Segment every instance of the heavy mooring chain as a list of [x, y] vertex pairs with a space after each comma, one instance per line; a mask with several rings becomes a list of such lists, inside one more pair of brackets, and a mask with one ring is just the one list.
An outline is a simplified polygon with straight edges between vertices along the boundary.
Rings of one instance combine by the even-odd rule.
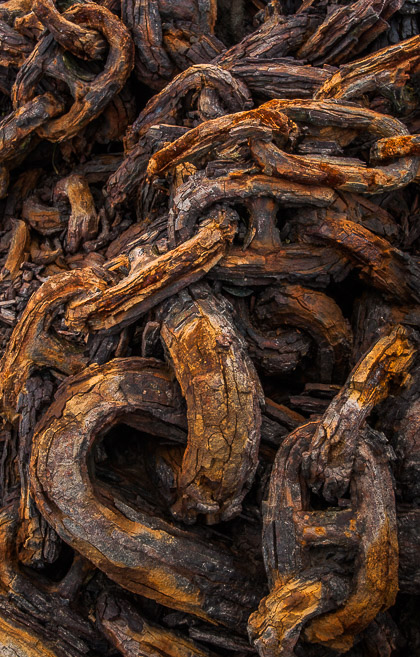
[[420, 277], [417, 182], [420, 159], [416, 90], [420, 52], [417, 30], [389, 46], [384, 40], [388, 22], [396, 29], [404, 1], [373, 0], [344, 3], [311, 2], [195, 0], [138, 0], [56, 3], [51, 0], [7, 0], [0, 7], [0, 85], [6, 109], [0, 125], [0, 197], [4, 199], [0, 317], [5, 326], [0, 367], [1, 460], [0, 567], [0, 648], [23, 657], [163, 654], [174, 657], [258, 654], [267, 657], [351, 653], [356, 657], [390, 657], [392, 640], [383, 639], [376, 653], [367, 652], [375, 632], [388, 637], [395, 624], [385, 612], [395, 604], [398, 587], [408, 594], [419, 593], [420, 573], [412, 556], [419, 544], [416, 483], [420, 459], [416, 441], [419, 380]]
[[[271, 476], [269, 497], [265, 504], [263, 538], [265, 562], [271, 591], [249, 623], [251, 637], [262, 655], [275, 655], [279, 645], [286, 651], [292, 652], [303, 625], [306, 638], [345, 653], [353, 645], [354, 637], [362, 631], [378, 613], [393, 604], [398, 588], [398, 545], [394, 495], [389, 462], [392, 454], [384, 436], [368, 427], [363, 427], [364, 420], [374, 405], [389, 394], [390, 385], [406, 375], [414, 358], [415, 348], [406, 329], [401, 326], [395, 328], [390, 335], [380, 339], [358, 364], [319, 422], [307, 424], [293, 432], [278, 451]], [[329, 479], [329, 487], [324, 485], [322, 497], [331, 503], [338, 499], [338, 505], [319, 511], [311, 500], [308, 483], [312, 483], [305, 460], [316, 461], [321, 442], [326, 455], [318, 472]], [[353, 552], [356, 571], [351, 582], [345, 564]], [[335, 547], [334, 566], [329, 559], [325, 565], [325, 552]]]

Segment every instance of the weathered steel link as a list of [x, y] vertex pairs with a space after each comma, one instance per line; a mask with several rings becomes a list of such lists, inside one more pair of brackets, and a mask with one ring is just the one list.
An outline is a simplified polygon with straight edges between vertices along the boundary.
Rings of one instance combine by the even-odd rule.
[[126, 148], [130, 150], [135, 147], [140, 137], [153, 125], [160, 123], [166, 123], [173, 114], [181, 111], [183, 97], [192, 91], [200, 90], [206, 86], [216, 90], [221, 102], [226, 109], [221, 108], [221, 114], [239, 110], [252, 108], [253, 102], [245, 83], [237, 79], [219, 66], [204, 64], [191, 67], [176, 77], [155, 97], [150, 100], [126, 134], [125, 141]]
[[[330, 184], [334, 189], [365, 194], [374, 194], [399, 188], [410, 183], [416, 177], [418, 166], [417, 157], [406, 157], [416, 155], [415, 151], [394, 150], [394, 158], [399, 158], [397, 162], [383, 167], [367, 168], [363, 162], [351, 161], [348, 164], [344, 158], [323, 157], [321, 161], [315, 157], [296, 156], [283, 153], [276, 146], [257, 142], [250, 150], [264, 170], [270, 170], [276, 175], [300, 182], [324, 184]], [[298, 123], [302, 121], [309, 125], [342, 127], [347, 135], [350, 130], [369, 132], [378, 137], [400, 135], [405, 137], [407, 129], [401, 122], [368, 110], [361, 110], [353, 106], [325, 101], [270, 101], [266, 107], [275, 107]], [[346, 136], [342, 144], [346, 145]]]
[[68, 305], [66, 316], [68, 324], [76, 330], [83, 330], [87, 326], [92, 331], [119, 329], [134, 322], [137, 318], [171, 295], [200, 279], [222, 258], [227, 246], [233, 239], [235, 232], [235, 213], [221, 209], [200, 225], [196, 235], [178, 247], [164, 253], [157, 258], [141, 251], [137, 255], [135, 251], [132, 255], [129, 275], [107, 290], [90, 296], [81, 297]]
[[[253, 480], [258, 463], [257, 457], [259, 444], [261, 415], [260, 406], [264, 401], [258, 377], [223, 303], [214, 298], [209, 289], [191, 286], [190, 293], [182, 292], [167, 308], [163, 307], [162, 338], [173, 364], [176, 375], [187, 403], [187, 415], [189, 428], [188, 443], [178, 477], [178, 498], [171, 511], [186, 521], [195, 520], [197, 513], [204, 513], [211, 522], [228, 519], [240, 513], [242, 501]], [[187, 362], [183, 361], [186, 351], [191, 359]]]
[[[89, 453], [102, 432], [120, 420], [159, 436], [171, 435], [175, 438], [183, 435], [183, 415], [179, 408], [179, 392], [171, 385], [169, 373], [164, 365], [152, 359], [131, 359], [115, 360], [101, 368], [94, 366], [71, 380], [62, 390], [50, 412], [46, 414], [34, 437], [31, 468], [32, 487], [36, 502], [60, 536], [125, 588], [158, 601], [171, 608], [186, 611], [205, 619], [233, 627], [245, 622], [258, 597], [256, 585], [236, 556], [227, 550], [220, 550], [198, 533], [186, 530], [157, 517], [158, 509], [145, 502], [143, 508], [135, 508], [115, 498], [106, 501], [105, 488], [100, 497], [94, 492], [87, 467]], [[81, 454], [82, 461], [71, 459], [75, 448]], [[48, 471], [53, 460], [55, 476], [51, 478]], [[161, 581], [168, 583], [167, 592], [162, 591]], [[85, 403], [84, 412], [80, 413], [81, 398]], [[92, 518], [98, 526], [92, 533]]]
[[387, 335], [381, 338], [355, 367], [341, 390], [329, 407], [316, 430], [308, 452], [304, 456], [306, 476], [313, 487], [319, 489], [322, 484], [323, 496], [330, 502], [343, 495], [348, 487], [354, 461], [358, 431], [375, 405], [388, 397], [391, 385], [404, 385], [410, 366], [414, 360], [416, 352], [416, 344], [410, 337], [410, 331], [401, 326], [397, 326]]
[[101, 626], [104, 630], [105, 634], [124, 657], [136, 657], [143, 652], [153, 650], [158, 654], [163, 653], [171, 657], [212, 657], [213, 653], [202, 648], [193, 641], [165, 628], [149, 623], [147, 619], [141, 616], [135, 608], [126, 601], [110, 595], [102, 595], [98, 602], [98, 612]]
[[325, 82], [323, 86], [314, 94], [314, 98], [319, 99], [335, 98], [339, 100], [349, 100], [356, 97], [361, 97], [364, 93], [378, 90], [385, 94], [390, 87], [394, 85], [398, 87], [405, 85], [409, 76], [417, 71], [420, 59], [419, 49], [420, 38], [416, 36], [411, 39], [387, 48], [351, 63], [341, 66], [338, 72]]
[[[53, 334], [47, 335], [52, 313], [64, 302], [91, 290], [106, 289], [106, 277], [100, 277], [94, 270], [86, 268], [73, 272], [69, 272], [56, 276], [45, 282], [31, 298], [11, 338], [7, 349], [0, 362], [1, 378], [1, 412], [11, 422], [16, 421], [16, 406], [19, 395], [32, 371], [38, 367], [51, 366], [61, 368], [68, 374], [72, 374], [82, 369], [86, 364], [82, 349], [64, 341]], [[62, 360], [63, 350], [67, 354], [66, 359]]]
[[[395, 505], [391, 473], [388, 463], [392, 455], [383, 437], [365, 425], [365, 420], [374, 405], [386, 397], [392, 380], [405, 375], [414, 358], [414, 345], [409, 343], [409, 333], [400, 326], [377, 343], [354, 370], [339, 394], [329, 406], [321, 420], [304, 426], [292, 433], [279, 450], [271, 476], [270, 491], [264, 514], [263, 544], [265, 563], [271, 588], [270, 596], [260, 604], [259, 611], [250, 618], [250, 634], [262, 657], [274, 654], [277, 647], [291, 653], [305, 622], [304, 634], [307, 640], [344, 652], [352, 646], [355, 635], [368, 625], [375, 615], [393, 604], [398, 588], [398, 547]], [[313, 548], [335, 545], [338, 571], [343, 570], [345, 556], [356, 551], [356, 571], [350, 584], [347, 576], [325, 584], [321, 563], [318, 574], [308, 552]], [[309, 486], [313, 487], [317, 476], [325, 477], [322, 495], [329, 503], [341, 498], [341, 506], [322, 511], [311, 508]], [[324, 602], [325, 586], [332, 586], [340, 608], [336, 611], [328, 611]], [[323, 442], [325, 449], [324, 458], [313, 476]], [[296, 596], [300, 597], [299, 613], [296, 613]], [[345, 497], [349, 490], [350, 501]]]
[[[159, 90], [177, 73], [190, 65], [210, 62], [222, 50], [223, 44], [213, 35], [217, 14], [217, 0], [188, 0], [181, 5], [167, 0], [123, 0], [121, 10], [124, 23], [130, 28], [136, 48], [136, 62], [135, 73], [140, 80]], [[181, 43], [183, 47], [177, 48]]]
[[0, 163], [7, 163], [14, 159], [18, 160], [25, 156], [30, 141], [28, 139], [37, 129], [63, 111], [64, 107], [64, 103], [57, 99], [50, 93], [46, 93], [35, 97], [17, 109], [0, 122]]
[[55, 119], [37, 131], [40, 137], [53, 141], [62, 141], [75, 135], [86, 125], [100, 114], [111, 100], [123, 87], [130, 73], [134, 63], [133, 45], [128, 30], [108, 9], [94, 4], [75, 5], [63, 14], [64, 18], [73, 22], [87, 25], [103, 34], [107, 42], [109, 49], [103, 72], [96, 75], [88, 74], [88, 81], [84, 81], [79, 75], [75, 66], [63, 59], [65, 55], [60, 53], [50, 35], [44, 36], [19, 71], [13, 90], [12, 98], [15, 108], [33, 99], [36, 93], [36, 87], [46, 72], [53, 76], [61, 77], [68, 85], [74, 98], [72, 106], [64, 116]]
[[[263, 657], [274, 655], [278, 649], [291, 655], [304, 623], [309, 622], [303, 630], [307, 639], [344, 652], [352, 646], [355, 635], [368, 625], [376, 614], [393, 604], [398, 588], [398, 564], [397, 531], [393, 488], [386, 449], [381, 444], [381, 437], [371, 430], [360, 432], [350, 501], [345, 508], [332, 508], [325, 511], [311, 510], [308, 492], [302, 484], [302, 465], [301, 454], [310, 448], [311, 438], [317, 428], [317, 423], [312, 423], [294, 431], [278, 452], [271, 477], [269, 496], [265, 506], [263, 535], [265, 563], [272, 590], [268, 599], [263, 600], [258, 611], [251, 616], [249, 623], [250, 636]], [[332, 575], [333, 567], [324, 572], [321, 560], [318, 569], [309, 556], [310, 549], [326, 546], [336, 546], [337, 576]], [[356, 570], [351, 581], [346, 575], [338, 575], [344, 570], [339, 564], [346, 553], [356, 551]], [[324, 587], [331, 589], [339, 610], [329, 611], [326, 607], [332, 604], [324, 601]]]
[[280, 326], [284, 323], [306, 330], [317, 345], [317, 363], [320, 381], [331, 381], [333, 369], [338, 377], [345, 371], [352, 337], [350, 326], [333, 300], [324, 293], [297, 285], [286, 285], [268, 288], [258, 299], [254, 311], [257, 319], [271, 328], [275, 326]]
[[56, 9], [53, 0], [35, 0], [32, 6], [32, 10], [41, 22], [53, 36], [56, 41], [66, 50], [71, 52], [75, 55], [87, 59], [100, 59], [104, 56], [107, 46], [101, 35], [94, 31], [83, 28], [73, 21], [67, 19]]
[[10, 180], [9, 171], [21, 163], [33, 146], [32, 137], [39, 127], [63, 111], [65, 105], [59, 100], [55, 99], [49, 92], [36, 97], [12, 112], [0, 122], [0, 199], [6, 196]]

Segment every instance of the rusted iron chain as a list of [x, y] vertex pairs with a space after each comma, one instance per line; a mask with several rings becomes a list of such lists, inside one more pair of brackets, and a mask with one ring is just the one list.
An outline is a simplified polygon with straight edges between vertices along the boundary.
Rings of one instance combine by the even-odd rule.
[[53, 76], [63, 76], [74, 98], [72, 106], [64, 116], [54, 119], [37, 132], [40, 137], [53, 141], [58, 141], [70, 138], [101, 113], [112, 99], [123, 87], [134, 65], [133, 46], [129, 32], [121, 22], [108, 10], [93, 3], [77, 5], [65, 12], [64, 17], [72, 22], [88, 25], [105, 36], [109, 49], [103, 71], [97, 75], [88, 75], [86, 81], [77, 74], [77, 68], [65, 59], [63, 54], [58, 51], [57, 45], [50, 35], [43, 37], [19, 71], [12, 93], [12, 97], [15, 108], [33, 99], [37, 85], [47, 70]]
[[100, 59], [104, 56], [106, 49], [106, 44], [99, 33], [80, 27], [77, 23], [62, 16], [55, 6], [53, 0], [35, 0], [32, 6], [32, 10], [43, 25], [52, 35], [57, 43], [58, 43], [66, 50], [79, 57], [90, 59]]
[[[169, 372], [158, 361], [133, 359], [115, 360], [103, 368], [93, 367], [72, 380], [55, 402], [57, 410], [52, 407], [34, 437], [31, 470], [35, 500], [58, 533], [77, 550], [128, 590], [151, 597], [167, 606], [192, 613], [202, 618], [234, 627], [238, 623], [245, 622], [258, 596], [254, 583], [235, 555], [211, 545], [198, 533], [188, 531], [157, 517], [146, 502], [143, 509], [130, 508], [123, 501], [111, 500], [108, 506], [94, 494], [86, 466], [89, 453], [98, 434], [120, 418], [136, 426], [148, 428], [154, 435], [179, 434], [184, 421], [176, 397], [179, 393], [170, 384]], [[83, 463], [65, 456], [76, 448], [83, 456]], [[82, 397], [86, 406], [78, 421], [77, 408]], [[54, 479], [50, 477], [51, 458], [56, 462]], [[90, 528], [93, 523], [97, 528], [93, 537]], [[114, 545], [120, 545], [117, 554]], [[219, 603], [223, 591], [224, 601]], [[160, 584], [166, 582], [164, 591]]]
[[[272, 476], [271, 488], [266, 510], [264, 536], [267, 568], [271, 571], [272, 591], [249, 621], [250, 634], [261, 655], [274, 655], [280, 646], [291, 655], [303, 625], [307, 624], [304, 631], [309, 641], [323, 644], [344, 653], [353, 645], [354, 636], [366, 627], [376, 614], [393, 604], [397, 592], [398, 570], [397, 531], [391, 476], [387, 468], [387, 455], [381, 455], [381, 448], [370, 445], [368, 441], [378, 439], [377, 435], [361, 434], [354, 472], [355, 479], [349, 508], [312, 511], [308, 504], [308, 495], [301, 487], [299, 453], [306, 450], [310, 443], [308, 438], [317, 426], [307, 425], [292, 434], [278, 453]], [[314, 564], [305, 550], [330, 545], [336, 546], [337, 567]], [[345, 553], [356, 551], [357, 570], [351, 583], [339, 563]]]
[[[261, 603], [259, 610], [250, 620], [250, 633], [262, 656], [275, 654], [277, 645], [291, 652], [304, 622], [310, 621], [305, 630], [306, 637], [313, 642], [322, 643], [342, 652], [351, 648], [355, 636], [377, 613], [394, 603], [397, 590], [397, 530], [391, 473], [388, 469], [389, 453], [380, 434], [364, 427], [365, 420], [372, 408], [389, 394], [390, 381], [406, 373], [414, 357], [414, 345], [410, 345], [409, 334], [400, 326], [380, 340], [357, 366], [319, 422], [311, 423], [292, 433], [279, 451], [273, 469], [264, 521], [263, 540], [266, 567], [272, 590], [269, 597]], [[332, 577], [331, 568], [324, 570], [310, 559], [305, 550], [321, 545], [336, 545], [338, 559], [342, 558], [340, 551], [360, 551], [356, 561], [358, 571], [354, 577], [354, 584], [347, 593], [348, 582], [346, 578]], [[327, 480], [321, 493], [330, 503], [344, 495], [349, 488], [349, 477], [354, 477], [349, 500], [341, 500], [341, 510], [318, 511], [310, 508], [309, 495], [301, 485], [302, 477], [313, 486], [314, 478], [308, 463], [316, 461], [323, 438], [328, 453], [319, 468]], [[340, 607], [338, 611], [330, 611], [332, 597]], [[296, 597], [300, 598], [299, 613], [296, 613]], [[352, 455], [343, 454], [343, 450], [352, 450]]]
[[412, 604], [420, 588], [418, 509], [420, 367], [417, 354], [420, 336], [419, 122], [418, 113], [419, 37], [414, 4], [400, 0], [314, 1], [272, 0], [106, 0], [98, 2], [8, 0], [0, 5], [0, 209], [3, 218], [0, 239], [0, 651], [25, 657], [205, 656], [318, 657], [348, 653], [353, 657], [404, 657], [415, 652], [418, 637]]

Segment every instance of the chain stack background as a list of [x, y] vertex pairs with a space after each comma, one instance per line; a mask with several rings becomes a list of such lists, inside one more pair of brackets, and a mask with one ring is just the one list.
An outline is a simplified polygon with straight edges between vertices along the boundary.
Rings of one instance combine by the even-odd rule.
[[420, 2], [399, 0], [105, 0], [100, 3], [44, 0], [7, 0], [0, 4], [0, 216], [0, 655], [24, 657], [245, 657], [253, 653], [265, 657], [400, 657], [420, 655], [420, 509], [420, 361], [420, 235], [418, 182], [420, 178]]

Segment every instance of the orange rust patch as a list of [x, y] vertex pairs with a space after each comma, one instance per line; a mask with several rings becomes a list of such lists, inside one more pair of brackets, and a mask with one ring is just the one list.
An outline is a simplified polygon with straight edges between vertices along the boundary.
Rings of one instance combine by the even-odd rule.
[[367, 550], [364, 561], [357, 576], [355, 587], [346, 604], [335, 612], [328, 613], [310, 622], [304, 633], [306, 639], [314, 643], [319, 643], [341, 652], [349, 650], [353, 644], [354, 636], [366, 628], [379, 612], [385, 610], [394, 603], [398, 588], [398, 546], [394, 533], [390, 531], [389, 521], [387, 520], [378, 532], [378, 538]]
[[326, 528], [321, 526], [319, 527], [314, 528], [314, 530], [317, 535], [322, 536], [326, 535]]

